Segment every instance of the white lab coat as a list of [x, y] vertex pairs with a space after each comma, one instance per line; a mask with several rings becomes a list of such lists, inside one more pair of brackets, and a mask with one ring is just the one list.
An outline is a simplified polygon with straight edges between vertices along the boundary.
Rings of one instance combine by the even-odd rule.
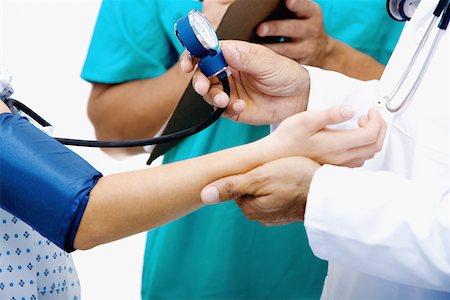
[[[434, 299], [450, 299], [450, 114], [449, 79], [450, 65], [449, 28], [441, 41], [425, 77], [410, 105], [403, 112], [394, 115], [383, 108], [383, 114], [388, 124], [388, 129], [383, 150], [373, 159], [360, 168], [354, 169], [326, 165], [321, 167], [313, 178], [306, 208], [305, 225], [310, 245], [316, 256], [329, 261], [329, 269], [322, 296], [323, 299]], [[344, 104], [353, 104], [363, 113], [379, 99], [390, 92], [403, 71], [431, 19], [437, 0], [423, 0], [405, 29], [381, 80], [366, 82], [354, 80], [337, 73], [308, 68], [311, 76], [311, 91], [308, 110]], [[416, 66], [399, 94], [399, 99], [407, 93], [419, 70]], [[427, 53], [436, 29], [423, 52]], [[423, 61], [424, 55], [420, 55], [418, 66]]]

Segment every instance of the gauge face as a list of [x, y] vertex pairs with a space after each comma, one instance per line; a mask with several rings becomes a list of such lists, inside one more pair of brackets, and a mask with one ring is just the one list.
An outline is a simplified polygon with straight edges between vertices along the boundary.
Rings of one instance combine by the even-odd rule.
[[205, 49], [209, 50], [211, 49], [215, 49], [218, 47], [219, 43], [217, 36], [213, 28], [205, 16], [201, 12], [194, 10], [189, 13], [189, 22], [192, 28], [194, 33], [199, 41]]

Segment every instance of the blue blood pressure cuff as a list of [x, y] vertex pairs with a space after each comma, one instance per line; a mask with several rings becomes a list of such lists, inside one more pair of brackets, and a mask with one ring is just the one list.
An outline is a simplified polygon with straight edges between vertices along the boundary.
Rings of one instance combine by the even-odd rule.
[[25, 118], [18, 115], [6, 114], [0, 114], [0, 207], [21, 219], [58, 246], [68, 252], [75, 250], [73, 246], [74, 240], [76, 234], [88, 201], [90, 192], [102, 175], [78, 155], [36, 128]]

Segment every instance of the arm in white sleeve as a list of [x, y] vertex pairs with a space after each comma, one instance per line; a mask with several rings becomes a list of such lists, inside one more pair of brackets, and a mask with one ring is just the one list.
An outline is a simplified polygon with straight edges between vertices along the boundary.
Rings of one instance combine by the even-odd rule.
[[448, 179], [439, 180], [430, 175], [428, 180], [407, 180], [393, 173], [366, 171], [325, 165], [318, 170], [313, 179], [309, 193], [305, 217], [305, 225], [312, 250], [320, 258], [348, 266], [356, 270], [385, 279], [415, 286], [446, 291], [450, 291], [450, 189]]
[[356, 126], [359, 115], [366, 115], [368, 111], [376, 102], [380, 98], [379, 85], [379, 80], [364, 81], [358, 80], [333, 71], [327, 71], [315, 67], [305, 66], [310, 76], [310, 93], [308, 103], [308, 110], [312, 110], [323, 109], [335, 106], [339, 106], [350, 105], [354, 107], [356, 111], [355, 117], [349, 122]]
[[[323, 109], [335, 106], [352, 105], [356, 111], [355, 117], [351, 120], [333, 128], [337, 128], [341, 129], [348, 128], [353, 128], [357, 126], [357, 121], [360, 115], [366, 115], [370, 107], [372, 107], [380, 97], [379, 88], [379, 81], [375, 80], [369, 81], [361, 81], [333, 71], [329, 71], [314, 67], [308, 66], [304, 66], [308, 72], [310, 77], [310, 91], [307, 110], [312, 110]], [[274, 131], [278, 126], [278, 124], [271, 124], [271, 131]]]

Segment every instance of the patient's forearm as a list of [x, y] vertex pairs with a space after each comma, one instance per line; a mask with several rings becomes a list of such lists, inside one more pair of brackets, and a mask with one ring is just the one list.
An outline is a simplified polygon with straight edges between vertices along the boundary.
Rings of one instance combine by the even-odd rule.
[[263, 149], [269, 149], [264, 145], [268, 142], [264, 139], [248, 145], [230, 149], [193, 159], [149, 169], [113, 175], [102, 178], [91, 192], [91, 196], [77, 233], [74, 244], [76, 249], [86, 249], [154, 228], [185, 215], [202, 206], [200, 198], [200, 192], [203, 187], [214, 180], [228, 175], [246, 172], [276, 157]]
[[5, 105], [3, 101], [0, 101], [0, 114], [3, 113], [9, 113], [10, 111], [6, 105]]

